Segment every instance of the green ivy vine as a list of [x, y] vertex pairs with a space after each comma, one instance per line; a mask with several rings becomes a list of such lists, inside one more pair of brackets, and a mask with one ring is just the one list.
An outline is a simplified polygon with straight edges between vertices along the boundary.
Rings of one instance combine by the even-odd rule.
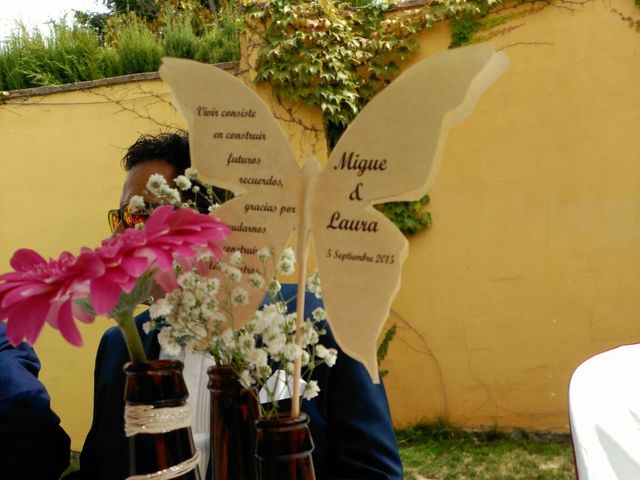
[[[256, 82], [269, 82], [275, 95], [308, 105], [318, 106], [322, 109], [329, 147], [333, 147], [350, 122], [372, 97], [392, 81], [400, 72], [400, 65], [419, 48], [414, 34], [431, 27], [438, 21], [454, 18], [470, 18], [482, 12], [481, 6], [493, 4], [495, 0], [436, 0], [425, 6], [403, 10], [397, 9], [391, 14], [394, 5], [386, 1], [313, 0], [309, 1], [271, 0], [259, 3], [245, 2], [245, 23], [250, 31], [261, 36], [265, 40], [258, 53]], [[405, 233], [416, 233], [431, 224], [431, 215], [423, 210], [430, 199], [426, 196], [415, 202], [396, 202], [376, 206]]]

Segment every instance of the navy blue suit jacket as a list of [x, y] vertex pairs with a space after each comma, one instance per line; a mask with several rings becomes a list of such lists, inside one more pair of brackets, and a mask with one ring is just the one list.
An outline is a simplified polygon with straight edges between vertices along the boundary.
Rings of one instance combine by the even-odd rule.
[[13, 348], [6, 336], [6, 324], [0, 322], [0, 477], [4, 479], [37, 480], [57, 479], [69, 464], [70, 452], [70, 439], [61, 427], [59, 418], [50, 408], [50, 398], [44, 386], [37, 378], [40, 367], [40, 362], [33, 349], [25, 342]]
[[[317, 380], [321, 390], [319, 396], [312, 400], [303, 402], [302, 409], [311, 417], [310, 426], [315, 446], [313, 457], [317, 480], [402, 480], [402, 468], [392, 427], [387, 398], [382, 384], [374, 384], [361, 364], [340, 351], [337, 362], [331, 369], [324, 365], [314, 371], [313, 378]], [[121, 480], [128, 475], [128, 449], [124, 434], [123, 418], [124, 404], [123, 397], [125, 378], [122, 367], [129, 358], [120, 330], [115, 327], [108, 330], [101, 340], [96, 359], [93, 422], [81, 453], [81, 471], [71, 478]], [[136, 320], [148, 358], [157, 358], [160, 350], [155, 333], [145, 335], [140, 328], [149, 316], [145, 311]], [[322, 303], [312, 295], [306, 294], [305, 317]], [[326, 347], [339, 348], [329, 330], [319, 341]], [[292, 298], [295, 293], [295, 285], [283, 285], [283, 298]]]

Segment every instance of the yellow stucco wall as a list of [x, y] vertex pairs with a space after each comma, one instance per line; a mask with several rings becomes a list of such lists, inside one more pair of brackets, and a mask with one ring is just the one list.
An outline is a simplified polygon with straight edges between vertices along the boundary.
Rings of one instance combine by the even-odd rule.
[[[640, 19], [640, 11], [630, 0], [606, 2], [536, 4], [502, 10], [500, 14], [518, 13], [513, 20], [484, 35], [509, 56], [511, 64], [504, 75], [482, 96], [473, 115], [450, 131], [440, 171], [431, 194], [432, 229], [411, 239], [411, 249], [391, 320], [398, 323], [401, 337], [390, 346], [387, 384], [395, 421], [402, 425], [443, 414], [458, 425], [520, 427], [543, 430], [568, 431], [567, 390], [570, 373], [586, 358], [610, 347], [640, 340], [640, 157], [637, 150], [637, 133], [640, 126], [640, 37], [615, 11]], [[446, 31], [424, 35], [422, 53], [447, 47]]]
[[[389, 319], [401, 328], [383, 367], [390, 370], [386, 382], [395, 423], [400, 426], [445, 415], [456, 424], [468, 426], [496, 425], [560, 431], [567, 430], [566, 391], [570, 373], [584, 358], [612, 346], [640, 340], [640, 295], [636, 294], [640, 273], [640, 170], [634, 140], [639, 124], [640, 37], [611, 9], [639, 18], [640, 13], [630, 0], [573, 4], [524, 5], [510, 22], [484, 34], [510, 57], [511, 65], [503, 77], [483, 95], [474, 113], [449, 134], [438, 179], [431, 193], [434, 227], [412, 238], [410, 255], [404, 268], [402, 286]], [[8, 101], [0, 107], [0, 138], [3, 173], [0, 177], [0, 271], [7, 271], [11, 253], [22, 246], [53, 256], [65, 249], [75, 253], [83, 245], [94, 246], [108, 234], [105, 211], [117, 205], [123, 176], [118, 159], [140, 133], [152, 133], [183, 122], [170, 105], [166, 87], [158, 80]], [[81, 328], [86, 345], [82, 350], [67, 345], [49, 328], [36, 346], [43, 364], [42, 377], [76, 449], [80, 448], [90, 422], [93, 360], [99, 337], [112, 323], [102, 319]], [[446, 25], [421, 36], [422, 56], [447, 47], [449, 35]], [[303, 132], [293, 133], [295, 147], [314, 141]], [[318, 127], [318, 116], [308, 122]]]

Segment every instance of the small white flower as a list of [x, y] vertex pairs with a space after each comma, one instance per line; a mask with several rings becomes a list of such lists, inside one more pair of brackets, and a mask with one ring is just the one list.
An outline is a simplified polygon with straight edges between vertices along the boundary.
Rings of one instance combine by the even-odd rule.
[[242, 264], [243, 262], [243, 258], [241, 252], [237, 250], [233, 252], [234, 253], [230, 256], [230, 260], [229, 260], [231, 265], [238, 266]]
[[180, 195], [178, 190], [173, 188], [168, 187], [166, 184], [160, 188], [160, 192], [158, 196], [164, 198], [173, 204], [180, 204], [181, 200]]
[[178, 175], [174, 180], [175, 183], [178, 188], [183, 191], [190, 189], [192, 185], [190, 179], [183, 175]]
[[211, 251], [207, 249], [202, 249], [204, 250], [199, 251], [196, 257], [197, 260], [207, 262], [211, 261], [213, 259], [213, 255]]
[[232, 298], [232, 303], [236, 306], [241, 306], [249, 304], [249, 297], [247, 292], [244, 288], [240, 287], [236, 287], [232, 292], [231, 296]]
[[294, 250], [290, 247], [286, 247], [283, 251], [281, 255], [280, 261], [287, 261], [295, 263], [295, 254]]
[[249, 275], [248, 280], [249, 285], [253, 288], [259, 289], [263, 288], [265, 283], [264, 281], [264, 277], [258, 273], [254, 272]]
[[253, 379], [249, 371], [245, 369], [241, 374], [239, 379], [241, 384], [246, 388], [250, 388], [253, 383]]
[[241, 282], [240, 281], [242, 277], [242, 272], [237, 268], [224, 264], [222, 264], [222, 269], [228, 279], [235, 283]]
[[313, 345], [317, 344], [319, 338], [318, 333], [312, 324], [305, 322], [302, 335], [301, 341], [303, 346]]
[[278, 274], [285, 275], [285, 276], [294, 274], [295, 269], [295, 263], [288, 260], [284, 259], [278, 263], [276, 270]]
[[308, 291], [316, 296], [316, 298], [322, 298], [322, 291], [320, 282], [320, 278], [316, 271], [315, 273], [307, 277], [306, 282], [306, 287]]
[[218, 293], [220, 285], [220, 280], [216, 278], [209, 278], [205, 280], [207, 284], [206, 286], [208, 295], [214, 296]]
[[271, 249], [267, 247], [262, 247], [264, 248], [259, 249], [257, 253], [258, 257], [261, 261], [266, 261], [271, 255]]
[[211, 213], [215, 211], [220, 205], [221, 204], [215, 203], [208, 207], [208, 212]]
[[153, 319], [166, 316], [170, 314], [172, 310], [172, 306], [166, 298], [161, 298], [153, 303], [150, 307], [149, 310], [150, 317]]
[[146, 206], [143, 197], [139, 195], [135, 195], [130, 198], [128, 205], [131, 211], [145, 210]]
[[228, 347], [232, 347], [234, 343], [234, 334], [232, 329], [231, 328], [227, 328], [220, 336], [220, 338], [224, 345]]
[[151, 174], [147, 182], [146, 187], [148, 191], [157, 196], [162, 195], [162, 191], [164, 187], [168, 187], [166, 180], [163, 175], [155, 173], [157, 174]]
[[301, 365], [303, 366], [307, 366], [309, 363], [310, 358], [310, 354], [305, 350], [302, 350], [301, 353]]
[[150, 321], [146, 321], [148, 322], [143, 323], [142, 328], [145, 334], [149, 334], [152, 328], [152, 325]]
[[303, 396], [304, 400], [309, 400], [315, 397], [319, 394], [320, 389], [316, 380], [310, 380], [306, 385], [304, 389]]
[[267, 353], [262, 349], [255, 349], [250, 352], [249, 358], [249, 362], [257, 368], [267, 367], [268, 363], [268, 357]]
[[172, 331], [170, 327], [165, 327], [159, 332], [158, 337], [158, 341], [161, 347], [167, 355], [174, 357], [179, 355], [181, 351], [181, 347], [172, 336]]
[[285, 362], [284, 369], [287, 375], [293, 375], [294, 367], [294, 362]]
[[328, 349], [320, 344], [316, 346], [316, 356], [321, 359], [325, 361], [325, 362], [330, 368], [335, 364], [337, 357], [337, 350], [333, 348]]
[[198, 193], [200, 191], [200, 187], [198, 185], [194, 185], [192, 188], [192, 192], [194, 193]]
[[197, 169], [193, 167], [188, 167], [190, 168], [185, 169], [185, 175], [188, 179], [193, 180], [197, 178], [198, 173]]
[[270, 315], [265, 314], [263, 311], [258, 311], [253, 318], [252, 323], [256, 334], [261, 335], [269, 327], [271, 318]]
[[327, 366], [332, 367], [335, 365], [337, 359], [337, 355], [338, 353], [336, 349], [332, 348], [331, 348], [327, 350], [329, 351], [329, 352], [325, 358], [325, 362]]
[[326, 320], [327, 317], [326, 312], [323, 308], [319, 307], [317, 307], [317, 308], [313, 310], [312, 315], [313, 318], [315, 322], [319, 321]]
[[273, 278], [267, 287], [267, 293], [270, 297], [274, 298], [278, 293], [281, 289], [281, 286], [277, 279]]
[[268, 335], [263, 338], [267, 351], [272, 355], [276, 355], [280, 354], [283, 350], [286, 344], [286, 339], [285, 335], [280, 332], [274, 332], [270, 335]]
[[283, 349], [283, 354], [287, 360], [292, 361], [294, 361], [296, 358], [300, 356], [301, 350], [298, 346], [293, 343], [288, 343]]
[[240, 344], [240, 348], [244, 350], [249, 351], [253, 350], [255, 347], [255, 341], [253, 335], [252, 335], [248, 333], [243, 333], [239, 336], [238, 341], [239, 346]]

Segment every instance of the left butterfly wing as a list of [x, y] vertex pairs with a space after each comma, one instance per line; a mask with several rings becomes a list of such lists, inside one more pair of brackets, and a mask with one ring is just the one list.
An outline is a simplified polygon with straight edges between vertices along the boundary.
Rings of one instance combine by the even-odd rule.
[[364, 364], [374, 381], [378, 381], [376, 342], [400, 283], [401, 267], [407, 255], [408, 242], [394, 224], [373, 208], [371, 204], [395, 200], [417, 199], [425, 193], [434, 178], [447, 130], [470, 113], [482, 92], [502, 73], [507, 63], [506, 55], [496, 53], [488, 43], [448, 51], [435, 55], [411, 67], [371, 101], [350, 125], [333, 151], [325, 168], [320, 174], [313, 194], [311, 231], [316, 247], [317, 261], [328, 318], [336, 339], [344, 351]]
[[[232, 191], [240, 196], [223, 204], [215, 211], [215, 215], [230, 226], [233, 233], [222, 248], [228, 253], [240, 250], [245, 262], [243, 279], [236, 285], [251, 291], [248, 285], [248, 274], [264, 269], [256, 252], [263, 247], [273, 248], [275, 258], [279, 257], [296, 225], [301, 193], [301, 174], [287, 137], [263, 100], [240, 80], [214, 66], [184, 59], [164, 58], [159, 74], [172, 90], [174, 102], [189, 124], [189, 139], [192, 164], [198, 169], [200, 178], [206, 182]], [[239, 308], [235, 313], [235, 327], [241, 327], [256, 310], [263, 296], [253, 292], [248, 305]], [[267, 279], [274, 274], [274, 263], [271, 258], [265, 265]]]

